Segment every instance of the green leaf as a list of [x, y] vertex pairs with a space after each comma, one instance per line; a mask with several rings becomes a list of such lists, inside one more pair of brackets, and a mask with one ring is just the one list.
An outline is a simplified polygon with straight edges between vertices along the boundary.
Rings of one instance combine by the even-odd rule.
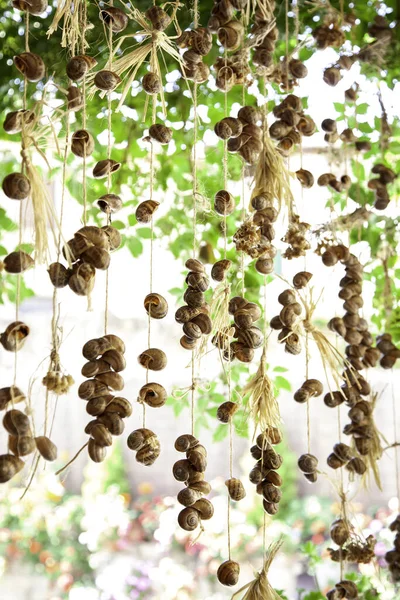
[[128, 224], [131, 226], [133, 226], [137, 224], [136, 214], [131, 214], [129, 215], [128, 216]]
[[215, 442], [221, 441], [226, 438], [228, 434], [229, 428], [227, 425], [220, 424], [215, 430], [213, 436], [213, 441], [217, 441]]
[[273, 368], [273, 371], [276, 372], [281, 372], [279, 373], [287, 372], [288, 370], [287, 368], [279, 366], [277, 366]]
[[5, 255], [9, 254], [8, 253], [7, 249], [4, 246], [0, 245], [0, 256]]
[[369, 106], [367, 103], [363, 103], [359, 105], [357, 105], [356, 110], [357, 114], [366, 114], [369, 108]]
[[125, 228], [127, 226], [122, 221], [118, 220], [112, 222], [112, 226], [119, 230], [121, 230]]
[[275, 379], [275, 384], [278, 389], [284, 389], [288, 391], [291, 391], [291, 385], [289, 381], [285, 378], [281, 376], [277, 376]]
[[143, 244], [138, 238], [132, 237], [126, 239], [126, 245], [133, 256], [136, 258], [142, 254], [143, 250]]
[[339, 113], [344, 113], [345, 109], [345, 105], [341, 103], [335, 102], [333, 102], [335, 110]]
[[144, 239], [151, 239], [152, 231], [151, 233], [151, 228], [146, 227], [136, 228], [136, 234], [140, 237]]

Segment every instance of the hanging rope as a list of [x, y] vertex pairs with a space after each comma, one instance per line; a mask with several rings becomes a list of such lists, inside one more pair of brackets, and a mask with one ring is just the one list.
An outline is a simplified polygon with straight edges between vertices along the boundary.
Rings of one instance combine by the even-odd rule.
[[391, 369], [391, 378], [392, 400], [392, 405], [393, 427], [394, 444], [395, 460], [395, 468], [396, 488], [398, 503], [398, 512], [400, 512], [400, 469], [398, 448], [396, 444], [398, 439], [397, 416], [396, 401], [394, 383], [394, 376], [393, 369]]

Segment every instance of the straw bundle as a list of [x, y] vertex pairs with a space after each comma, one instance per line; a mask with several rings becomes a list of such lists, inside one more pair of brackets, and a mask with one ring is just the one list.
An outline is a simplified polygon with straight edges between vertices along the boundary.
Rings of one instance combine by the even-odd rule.
[[268, 572], [273, 560], [274, 559], [282, 544], [282, 539], [270, 545], [267, 551], [262, 570], [256, 574], [255, 579], [244, 586], [232, 596], [232, 600], [241, 598], [241, 600], [281, 600], [281, 596], [274, 590], [268, 580]]
[[253, 375], [243, 389], [243, 397], [248, 396], [248, 401], [247, 408], [255, 424], [260, 426], [260, 430], [264, 431], [269, 427], [275, 427], [279, 428], [281, 421], [279, 406], [275, 396], [273, 385], [269, 377], [267, 372], [266, 351], [267, 349], [265, 344], [257, 372]]

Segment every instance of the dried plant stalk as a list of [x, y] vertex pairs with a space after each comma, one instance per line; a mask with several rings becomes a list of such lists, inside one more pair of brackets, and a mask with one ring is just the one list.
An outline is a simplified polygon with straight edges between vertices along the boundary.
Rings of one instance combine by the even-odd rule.
[[243, 396], [248, 396], [248, 410], [255, 424], [260, 426], [260, 430], [264, 431], [270, 426], [279, 428], [281, 421], [279, 406], [275, 396], [273, 385], [267, 373], [266, 350], [267, 349], [265, 344], [257, 372], [253, 375], [243, 389]]
[[[256, 575], [255, 579], [244, 586], [232, 596], [232, 600], [239, 599], [239, 595], [242, 600], [281, 600], [281, 596], [274, 590], [268, 580], [268, 572], [273, 560], [280, 548], [283, 542], [280, 540], [272, 544], [271, 544], [267, 551], [262, 570]], [[243, 596], [240, 595], [244, 592]]]
[[47, 32], [47, 36], [50, 37], [57, 29], [61, 19], [63, 19], [61, 47], [75, 48], [78, 39], [82, 37], [82, 24], [80, 21], [81, 7], [85, 0], [61, 0], [58, 4], [51, 24]]
[[[371, 400], [372, 409], [371, 413], [367, 418], [367, 424], [371, 431], [371, 448], [367, 455], [363, 456], [362, 457], [368, 468], [362, 477], [362, 483], [365, 488], [368, 488], [370, 484], [370, 477], [371, 471], [379, 489], [382, 491], [382, 484], [379, 471], [378, 460], [383, 456], [383, 448], [381, 442], [382, 439], [387, 445], [387, 441], [377, 427], [373, 417], [373, 413], [378, 399], [378, 395], [376, 392]], [[353, 438], [352, 444], [353, 448], [356, 446]]]

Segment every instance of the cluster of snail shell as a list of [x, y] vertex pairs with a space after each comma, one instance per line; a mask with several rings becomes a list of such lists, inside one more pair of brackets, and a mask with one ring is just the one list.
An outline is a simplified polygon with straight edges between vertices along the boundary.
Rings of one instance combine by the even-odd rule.
[[374, 191], [375, 197], [374, 207], [378, 210], [382, 210], [386, 209], [390, 201], [389, 192], [388, 194], [387, 186], [391, 184], [396, 178], [396, 174], [393, 170], [381, 163], [377, 163], [372, 167], [371, 171], [374, 175], [378, 175], [378, 177], [371, 178], [368, 182], [368, 188]]
[[[254, 21], [250, 31], [251, 35], [255, 37], [257, 41], [256, 45], [254, 47], [254, 51], [252, 59], [253, 63], [258, 67], [258, 71], [264, 75], [270, 75], [274, 69], [274, 54], [276, 42], [279, 36], [279, 31], [277, 27], [273, 26], [271, 21], [266, 20], [266, 14], [258, 8], [254, 15]], [[271, 15], [275, 9], [275, 2], [269, 2]]]
[[[279, 330], [278, 341], [285, 344], [285, 351], [294, 355], [300, 354], [301, 350], [301, 344], [299, 335], [293, 329], [301, 317], [302, 307], [298, 300], [296, 291], [292, 289], [287, 289], [279, 294], [278, 301], [282, 306], [280, 313], [272, 318], [270, 322], [270, 327], [275, 330]], [[310, 273], [303, 271], [296, 274], [293, 278], [293, 284], [296, 289], [300, 289], [306, 286], [312, 276]]]
[[304, 475], [307, 480], [311, 483], [316, 482], [318, 477], [318, 460], [316, 456], [310, 453], [305, 453], [300, 456], [298, 460], [298, 466]]
[[216, 87], [222, 91], [227, 92], [231, 90], [235, 85], [248, 86], [251, 82], [250, 76], [251, 74], [251, 69], [248, 63], [249, 51], [242, 48], [237, 52], [229, 56], [219, 56], [216, 60], [213, 66], [216, 74], [215, 79]]
[[139, 463], [145, 466], [152, 466], [159, 456], [161, 451], [161, 446], [158, 437], [152, 430], [145, 428], [139, 428], [130, 433], [127, 439], [128, 448], [137, 453], [134, 456]]
[[365, 463], [357, 457], [354, 457], [351, 447], [342, 442], [334, 444], [332, 452], [327, 456], [327, 463], [329, 467], [335, 470], [345, 466], [350, 473], [362, 474], [366, 469]]
[[289, 260], [305, 255], [307, 250], [311, 249], [311, 246], [307, 238], [307, 234], [310, 228], [310, 224], [300, 221], [300, 217], [294, 213], [290, 218], [288, 228], [282, 241], [289, 245], [283, 254], [283, 257]]
[[200, 27], [189, 31], [184, 31], [177, 41], [177, 45], [182, 49], [186, 49], [182, 56], [184, 67], [184, 74], [186, 78], [197, 83], [202, 83], [208, 80], [210, 73], [210, 69], [208, 65], [203, 62], [203, 58], [209, 53], [212, 47], [212, 35], [210, 31], [204, 27]]
[[233, 51], [237, 50], [243, 41], [245, 32], [243, 24], [240, 19], [240, 14], [238, 20], [235, 15], [236, 10], [240, 11], [246, 8], [247, 0], [214, 0], [214, 5], [211, 11], [211, 15], [208, 22], [207, 27], [212, 33], [216, 33], [219, 41], [223, 48], [227, 50]]
[[63, 248], [64, 257], [71, 262], [71, 267], [65, 267], [60, 261], [50, 264], [48, 271], [51, 282], [57, 288], [62, 288], [68, 285], [75, 294], [88, 297], [94, 286], [96, 269], [103, 270], [108, 269], [110, 262], [110, 252], [117, 249], [121, 243], [121, 236], [118, 230], [110, 225], [99, 227], [91, 225], [87, 225], [78, 230]]
[[[359, 401], [355, 405], [351, 407], [348, 413], [351, 422], [345, 425], [343, 432], [347, 435], [352, 435], [354, 444], [356, 450], [361, 457], [366, 457], [372, 451], [373, 447], [374, 428], [372, 421], [373, 406], [370, 402], [364, 399]], [[365, 469], [360, 463], [358, 469], [354, 468], [354, 472], [362, 475], [361, 471], [366, 470], [366, 466], [364, 462]], [[350, 466], [350, 471], [353, 469]]]
[[[248, 302], [245, 298], [237, 296], [230, 299], [228, 307], [229, 314], [233, 315], [234, 322], [229, 331], [219, 331], [213, 338], [211, 343], [221, 350], [223, 359], [229, 361], [236, 359], [242, 362], [247, 363], [253, 361], [255, 349], [261, 347], [263, 343], [263, 335], [261, 330], [253, 324], [261, 318], [261, 310], [258, 305], [252, 302]], [[228, 343], [228, 339], [232, 336], [237, 339]]]
[[256, 490], [263, 498], [263, 508], [268, 514], [273, 515], [277, 513], [279, 509], [279, 504], [282, 494], [280, 488], [282, 484], [282, 479], [277, 471], [281, 466], [283, 462], [282, 456], [274, 450], [273, 445], [279, 444], [282, 440], [281, 432], [276, 427], [270, 427], [263, 432], [259, 434], [256, 439], [256, 443], [250, 450], [252, 457], [257, 461], [250, 472], [249, 477], [250, 481], [256, 486]]
[[353, 581], [347, 580], [342, 580], [336, 584], [335, 583], [335, 587], [328, 591], [326, 595], [327, 600], [357, 600], [359, 596], [358, 595], [358, 590], [357, 586]]
[[[10, 199], [18, 201], [22, 201], [29, 197], [31, 190], [31, 184], [27, 176], [21, 172], [12, 172], [3, 179], [2, 188], [5, 195]], [[29, 110], [18, 110], [7, 114], [3, 124], [3, 127], [6, 133], [11, 134], [21, 133], [23, 129], [31, 124], [35, 121], [35, 114]]]
[[46, 461], [54, 461], [57, 457], [57, 448], [53, 442], [46, 436], [33, 436], [30, 419], [26, 413], [14, 407], [17, 404], [26, 401], [25, 394], [16, 386], [11, 386], [0, 389], [0, 410], [6, 410], [3, 419], [3, 426], [8, 434], [8, 453], [0, 455], [0, 483], [4, 483], [10, 480], [22, 470], [25, 464], [23, 458], [37, 451]]
[[397, 584], [400, 580], [400, 513], [394, 521], [390, 526], [390, 530], [396, 533], [394, 540], [394, 548], [386, 553], [385, 559], [388, 564], [389, 572], [390, 570], [392, 581]]
[[84, 377], [88, 378], [78, 388], [78, 396], [87, 402], [85, 411], [94, 418], [87, 425], [84, 432], [91, 436], [88, 443], [89, 456], [93, 462], [101, 462], [106, 458], [107, 448], [112, 445], [112, 436], [121, 435], [124, 429], [123, 419], [130, 416], [132, 410], [131, 403], [125, 398], [112, 395], [117, 391], [121, 391], [124, 386], [124, 381], [120, 373], [127, 365], [124, 357], [125, 349], [125, 343], [117, 336], [110, 333], [100, 338], [92, 339], [85, 343], [82, 350], [82, 354], [87, 361], [82, 368], [81, 372]]
[[241, 251], [256, 259], [255, 268], [258, 272], [265, 275], [272, 273], [274, 268], [273, 261], [276, 254], [276, 249], [272, 242], [275, 236], [275, 230], [273, 224], [277, 219], [279, 213], [273, 205], [273, 200], [266, 189], [255, 195], [251, 198], [251, 208], [255, 211], [239, 228], [234, 235], [233, 239], [237, 251]]
[[238, 112], [237, 118], [231, 117], [226, 117], [215, 124], [214, 131], [219, 138], [226, 141], [228, 151], [232, 153], [238, 153], [246, 164], [253, 165], [257, 163], [261, 151], [263, 147], [263, 131], [260, 125], [262, 116], [259, 110], [255, 107], [246, 105], [240, 108]]
[[390, 369], [395, 365], [397, 359], [400, 358], [400, 351], [393, 343], [391, 334], [386, 333], [379, 335], [376, 339], [376, 344], [378, 349], [381, 353], [380, 364], [381, 368]]
[[176, 321], [183, 326], [183, 335], [180, 340], [181, 346], [188, 350], [194, 350], [202, 337], [210, 334], [212, 329], [212, 322], [209, 314], [210, 306], [205, 302], [204, 292], [209, 288], [209, 280], [203, 264], [197, 259], [191, 258], [186, 261], [185, 265], [189, 270], [185, 280], [188, 286], [185, 292], [184, 297], [185, 305], [177, 309], [175, 316]]
[[336, 20], [325, 20], [322, 24], [317, 26], [312, 32], [313, 37], [316, 43], [317, 48], [322, 50], [328, 48], [328, 47], [337, 48], [341, 47], [344, 42], [346, 38], [344, 33], [339, 25]]
[[179, 452], [184, 452], [187, 458], [176, 461], [173, 467], [173, 475], [176, 480], [185, 484], [185, 486], [178, 494], [177, 498], [179, 503], [184, 506], [178, 516], [178, 523], [183, 530], [187, 531], [193, 531], [200, 525], [203, 520], [211, 519], [214, 513], [214, 508], [212, 503], [205, 497], [211, 492], [211, 485], [205, 480], [205, 473], [207, 465], [207, 452], [205, 448], [193, 434], [183, 434], [176, 439], [175, 444], [175, 449]]
[[[349, 537], [347, 542], [338, 548], [327, 548], [330, 558], [334, 562], [339, 562], [346, 561], [353, 564], [369, 564], [375, 557], [375, 548], [377, 541], [375, 537], [371, 534], [366, 537], [365, 541], [354, 534], [353, 530], [349, 528]], [[335, 596], [331, 596], [331, 598], [335, 598]]]
[[350, 70], [354, 63], [357, 61], [358, 57], [356, 54], [346, 55], [342, 54], [339, 58], [337, 62], [325, 68], [323, 74], [323, 80], [328, 86], [334, 87], [340, 82], [343, 76], [342, 74], [342, 70]]
[[316, 124], [310, 116], [304, 114], [301, 98], [293, 94], [288, 94], [281, 103], [277, 104], [273, 109], [273, 113], [276, 118], [275, 122], [270, 125], [269, 132], [271, 138], [278, 141], [277, 148], [284, 156], [288, 156], [295, 145], [300, 143], [302, 135], [308, 137], [313, 135], [316, 130]]
[[350, 188], [352, 182], [350, 177], [346, 174], [342, 175], [339, 180], [334, 174], [330, 173], [322, 173], [317, 180], [317, 184], [322, 187], [328, 187], [332, 189], [337, 192], [341, 192]]

